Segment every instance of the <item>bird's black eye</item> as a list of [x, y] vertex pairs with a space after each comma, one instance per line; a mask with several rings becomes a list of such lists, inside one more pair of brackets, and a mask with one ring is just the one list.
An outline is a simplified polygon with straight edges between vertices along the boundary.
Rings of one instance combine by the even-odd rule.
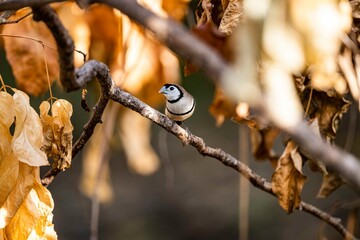
[[172, 85], [169, 89], [171, 90], [169, 91], [173, 91], [174, 89], [174, 87]]

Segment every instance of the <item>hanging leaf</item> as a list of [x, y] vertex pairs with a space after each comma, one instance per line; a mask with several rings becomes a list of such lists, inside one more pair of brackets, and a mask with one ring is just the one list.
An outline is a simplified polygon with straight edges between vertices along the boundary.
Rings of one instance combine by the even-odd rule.
[[346, 182], [345, 181], [340, 175], [339, 175], [335, 173], [330, 173], [325, 176], [323, 176], [323, 180], [321, 186], [317, 195], [318, 198], [323, 198], [328, 197], [328, 196]]
[[272, 176], [272, 190], [278, 198], [280, 206], [288, 213], [290, 213], [300, 205], [301, 201], [301, 197], [300, 197], [302, 189], [307, 178], [302, 173], [302, 159], [300, 154], [299, 154], [297, 145], [293, 142], [289, 141], [284, 152], [278, 161], [278, 165], [275, 171]]
[[[7, 59], [10, 64], [17, 83], [18, 87], [28, 93], [35, 96], [41, 95], [47, 91], [49, 86], [48, 81], [52, 82], [56, 79], [58, 79], [59, 68], [58, 63], [57, 51], [54, 49], [44, 48], [39, 42], [28, 39], [16, 37], [4, 37], [4, 45]], [[56, 45], [53, 37], [43, 22], [36, 22], [31, 19], [33, 18], [26, 18], [16, 24], [8, 24], [3, 26], [2, 34], [18, 36], [30, 37], [40, 41], [47, 45], [55, 48]], [[17, 19], [22, 16], [24, 12], [20, 10], [20, 13], [14, 14], [10, 19]], [[44, 54], [45, 50], [46, 60], [49, 72], [49, 81], [46, 72]]]
[[14, 134], [11, 145], [13, 151], [15, 156], [20, 161], [26, 163], [31, 166], [41, 166], [48, 165], [46, 154], [42, 151], [40, 149], [43, 143], [42, 127], [40, 119], [38, 115], [34, 109], [30, 106], [29, 101], [29, 97], [23, 92], [19, 90], [14, 90], [15, 92], [13, 96], [14, 101], [15, 115], [16, 121]]
[[59, 99], [54, 102], [51, 109], [52, 116], [48, 115], [50, 108], [50, 104], [46, 101], [42, 102], [40, 106], [40, 116], [43, 127], [43, 131], [45, 139], [44, 143], [41, 149], [46, 153], [48, 157], [53, 159], [54, 161], [53, 167], [61, 170], [65, 170], [65, 168], [69, 168], [71, 164], [72, 154], [71, 156], [72, 148], [72, 135], [73, 127], [71, 123], [70, 117], [72, 116], [73, 111], [71, 103], [63, 99]]

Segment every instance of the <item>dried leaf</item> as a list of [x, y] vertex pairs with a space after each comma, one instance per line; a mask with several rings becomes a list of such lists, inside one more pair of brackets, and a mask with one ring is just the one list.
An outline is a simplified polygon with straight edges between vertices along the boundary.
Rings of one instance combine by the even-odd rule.
[[47, 113], [50, 109], [50, 104], [46, 101], [42, 102], [40, 106], [40, 116], [43, 127], [43, 132], [45, 140], [41, 150], [45, 151], [48, 157], [53, 159], [54, 161], [53, 167], [63, 170], [71, 166], [71, 162], [72, 154], [71, 156], [72, 146], [72, 135], [73, 127], [70, 118], [73, 112], [71, 103], [63, 99], [59, 99], [54, 102], [51, 109], [52, 117]]
[[[116, 61], [117, 53], [118, 49], [117, 48], [121, 42], [122, 38], [121, 29], [121, 18], [116, 15], [114, 10], [110, 7], [105, 5], [92, 5], [85, 12], [85, 18], [91, 34], [90, 37], [90, 42], [88, 51], [91, 59], [96, 59], [110, 65], [111, 64]], [[70, 21], [70, 25], [72, 24]]]
[[[90, 43], [90, 39], [95, 32], [91, 32], [86, 20], [84, 16], [85, 14], [85, 10], [79, 8], [77, 4], [73, 2], [67, 2], [58, 5], [55, 9], [59, 17], [67, 30], [74, 41], [76, 49], [88, 55], [89, 51]], [[84, 58], [82, 54], [75, 52], [74, 56], [74, 60], [75, 66], [79, 67], [84, 64]], [[98, 31], [101, 31], [107, 27], [111, 22], [106, 22], [106, 24], [102, 21], [103, 27], [98, 29]], [[107, 16], [105, 13], [103, 17], [106, 21]], [[115, 34], [114, 32], [111, 33]]]
[[[20, 179], [24, 173], [28, 175], [26, 182], [20, 182], [19, 188], [21, 188], [26, 192], [16, 192], [15, 196], [22, 196], [14, 200], [21, 200], [21, 205], [14, 211], [10, 211], [15, 203], [7, 201], [8, 205], [2, 205], [1, 212], [8, 211], [8, 215], [6, 217], [12, 216], [5, 228], [1, 230], [6, 239], [20, 239], [18, 240], [27, 239], [57, 239], [52, 222], [52, 212], [54, 205], [50, 192], [40, 184], [39, 168], [35, 167], [26, 167], [32, 171], [20, 173]], [[23, 189], [21, 185], [28, 182], [27, 188]], [[20, 163], [20, 167], [24, 166], [27, 164]], [[15, 215], [11, 216], [13, 212]]]
[[243, 21], [243, 5], [242, 0], [230, 0], [225, 7], [223, 3], [223, 5], [225, 10], [222, 17], [219, 27], [219, 31], [226, 35], [230, 35], [238, 24], [239, 22]]
[[[13, 155], [11, 161], [13, 161], [15, 166], [18, 171], [14, 170], [11, 172], [12, 176], [8, 174], [9, 179], [16, 178], [16, 182], [12, 184], [11, 191], [4, 192], [4, 195], [0, 198], [5, 200], [1, 203], [0, 214], [0, 229], [6, 227], [15, 215], [29, 193], [34, 186], [35, 182], [36, 170], [37, 172], [38, 168], [29, 166], [25, 163], [20, 162]], [[3, 184], [7, 184], [5, 180], [0, 182]]]
[[12, 137], [10, 133], [10, 127], [13, 123], [15, 118], [15, 104], [12, 96], [9, 94], [5, 92], [0, 91], [0, 145], [0, 159], [10, 154], [12, 150], [10, 146]]
[[235, 113], [235, 104], [227, 98], [224, 92], [221, 88], [217, 86], [215, 89], [215, 93], [212, 104], [210, 105], [209, 110], [211, 114], [216, 120], [216, 124], [217, 126], [221, 126], [226, 118], [227, 119], [228, 119], [232, 117]]
[[[48, 90], [48, 78], [46, 72], [43, 46], [37, 42], [29, 39], [14, 37], [4, 37], [4, 42], [7, 60], [9, 61], [18, 86], [19, 88], [32, 95], [37, 96], [44, 93]], [[55, 47], [56, 45], [51, 33], [43, 22], [36, 22], [31, 19], [33, 18], [26, 18], [16, 24], [10, 24], [4, 25], [2, 33], [17, 36], [31, 37], [41, 41], [49, 46]], [[45, 47], [46, 61], [48, 66], [50, 82], [58, 78], [59, 69], [58, 62], [57, 52], [56, 50]], [[13, 15], [11, 19], [16, 19], [23, 14], [22, 13]]]
[[16, 112], [15, 116], [16, 120], [14, 135], [12, 140], [11, 147], [14, 153], [15, 157], [19, 159], [19, 161], [26, 163], [31, 166], [41, 166], [48, 165], [46, 154], [42, 151], [40, 149], [43, 143], [43, 135], [41, 134], [43, 131], [40, 119], [35, 110], [30, 106], [29, 101], [29, 97], [23, 92], [19, 90], [15, 90], [13, 97], [15, 105], [14, 107]]
[[279, 157], [275, 152], [273, 149], [274, 142], [276, 138], [277, 138], [279, 134], [279, 130], [275, 128], [269, 127], [270, 128], [258, 129], [251, 129], [250, 133], [252, 150], [253, 155], [256, 159], [261, 160], [268, 159], [272, 162], [270, 163], [275, 163], [274, 168], [276, 167], [276, 164]]
[[278, 198], [280, 206], [288, 213], [290, 213], [300, 205], [301, 200], [300, 195], [304, 184], [307, 178], [302, 173], [302, 160], [301, 156], [298, 151], [298, 147], [291, 141], [289, 141], [286, 148], [283, 153], [278, 162], [278, 166], [272, 176], [272, 190]]
[[335, 173], [330, 173], [324, 176], [323, 175], [323, 180], [321, 186], [317, 195], [318, 198], [323, 198], [328, 197], [328, 196], [342, 185], [345, 183], [344, 179], [339, 175]]
[[[321, 135], [329, 142], [333, 142], [337, 132], [338, 127], [344, 113], [348, 111], [351, 102], [336, 94], [330, 95], [324, 92], [313, 90], [311, 99], [310, 106], [307, 113], [310, 119], [318, 118], [318, 123]], [[300, 95], [303, 106], [306, 107], [310, 98], [311, 91], [307, 89]]]

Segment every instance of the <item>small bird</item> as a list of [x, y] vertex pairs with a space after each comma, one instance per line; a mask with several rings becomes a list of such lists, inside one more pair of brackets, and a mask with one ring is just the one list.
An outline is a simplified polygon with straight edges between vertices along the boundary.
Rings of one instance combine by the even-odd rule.
[[193, 96], [189, 93], [181, 86], [174, 84], [166, 84], [160, 89], [159, 93], [163, 93], [167, 100], [165, 111], [165, 115], [176, 122], [177, 124], [181, 125], [181, 122], [187, 119], [193, 114], [196, 104]]

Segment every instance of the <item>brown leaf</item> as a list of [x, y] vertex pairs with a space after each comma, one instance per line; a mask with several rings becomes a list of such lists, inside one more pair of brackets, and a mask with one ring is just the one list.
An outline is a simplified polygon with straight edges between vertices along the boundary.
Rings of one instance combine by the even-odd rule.
[[[91, 59], [95, 59], [103, 62], [110, 65], [116, 61], [117, 52], [122, 50], [117, 48], [122, 42], [121, 25], [121, 21], [122, 17], [117, 16], [115, 12], [111, 7], [104, 5], [92, 5], [85, 12], [85, 18], [89, 29], [91, 33], [90, 36], [90, 42], [88, 51]], [[72, 24], [70, 21], [69, 23], [71, 26]], [[76, 31], [74, 28], [74, 34]]]
[[278, 165], [275, 171], [272, 176], [272, 190], [278, 198], [280, 206], [288, 213], [290, 213], [300, 205], [301, 201], [300, 195], [304, 184], [307, 178], [302, 173], [302, 160], [301, 156], [298, 151], [297, 146], [291, 141], [289, 141], [285, 150], [283, 154], [278, 161]]
[[240, 0], [229, 0], [229, 2], [226, 6], [219, 27], [219, 31], [227, 35], [230, 35], [238, 24], [239, 22], [243, 21], [243, 2]]
[[[0, 198], [5, 200], [1, 203], [0, 214], [0, 229], [6, 227], [7, 225], [15, 215], [29, 193], [34, 186], [35, 182], [35, 171], [39, 168], [29, 166], [25, 163], [19, 162], [13, 155], [9, 155], [13, 158], [11, 160], [16, 168], [10, 173], [6, 174], [9, 178], [9, 179], [16, 178], [15, 182], [11, 184], [13, 186], [10, 191], [3, 192], [3, 196]], [[3, 185], [7, 184], [5, 179], [2, 181], [0, 181], [0, 184]], [[11, 174], [12, 176], [8, 175]]]
[[13, 123], [15, 118], [15, 104], [12, 96], [9, 94], [5, 92], [0, 91], [0, 145], [0, 159], [10, 154], [12, 151], [10, 146], [12, 137], [10, 133], [10, 127]]
[[52, 117], [47, 113], [50, 109], [50, 104], [46, 101], [42, 102], [40, 106], [40, 116], [43, 127], [43, 132], [45, 139], [44, 143], [42, 146], [42, 150], [46, 152], [47, 156], [52, 158], [54, 161], [53, 167], [63, 170], [71, 166], [71, 162], [72, 154], [71, 156], [72, 146], [72, 135], [73, 127], [70, 118], [73, 112], [71, 103], [63, 99], [59, 99], [54, 102], [51, 109]]
[[[318, 118], [318, 123], [321, 135], [329, 142], [333, 142], [337, 132], [338, 127], [344, 113], [348, 111], [350, 104], [350, 102], [344, 98], [336, 94], [330, 95], [324, 92], [313, 90], [311, 98], [310, 106], [307, 113], [310, 119]], [[311, 91], [307, 88], [300, 96], [304, 109], [306, 107], [310, 98]]]
[[16, 121], [13, 139], [12, 140], [11, 146], [15, 156], [20, 161], [26, 163], [31, 166], [41, 166], [48, 165], [46, 154], [42, 151], [40, 149], [43, 143], [42, 127], [40, 119], [38, 115], [34, 109], [30, 106], [29, 101], [29, 97], [23, 92], [19, 90], [14, 89], [15, 92], [13, 96], [14, 101], [15, 115]]
[[279, 130], [275, 128], [269, 127], [270, 128], [258, 129], [251, 129], [250, 133], [252, 150], [253, 155], [256, 159], [260, 160], [269, 159], [273, 165], [273, 163], [275, 163], [274, 168], [275, 168], [277, 164], [276, 164], [279, 157], [275, 152], [273, 149], [274, 142], [276, 138], [277, 138], [279, 134]]
[[[10, 220], [4, 229], [0, 230], [5, 237], [5, 239], [16, 239], [20, 240], [31, 239], [58, 239], [52, 223], [52, 212], [54, 205], [50, 192], [40, 184], [39, 167], [26, 167], [33, 170], [29, 172], [23, 173], [20, 172], [20, 178], [25, 174], [28, 176], [26, 181], [19, 181], [21, 188], [24, 183], [30, 184], [27, 188], [21, 190], [27, 190], [24, 192], [17, 192], [12, 196], [15, 197], [22, 196], [13, 200], [21, 200], [21, 204], [14, 213], [13, 209], [14, 202], [7, 201], [7, 205], [3, 205], [1, 209], [2, 211], [8, 211], [7, 217], [12, 216]], [[20, 163], [20, 167], [26, 165], [25, 163]]]
[[342, 185], [345, 183], [345, 182], [341, 176], [335, 173], [330, 173], [324, 176], [323, 175], [323, 180], [321, 186], [317, 195], [318, 198], [323, 198], [328, 197], [328, 196]]
[[216, 120], [216, 124], [217, 126], [221, 126], [226, 118], [227, 119], [228, 119], [232, 117], [235, 113], [235, 104], [227, 98], [222, 89], [218, 86], [215, 89], [215, 93], [212, 104], [210, 105], [209, 110], [211, 114]]
[[[18, 86], [19, 88], [32, 95], [37, 96], [44, 93], [48, 90], [48, 78], [46, 72], [44, 56], [44, 50], [41, 44], [35, 41], [27, 39], [15, 37], [4, 37], [4, 42], [7, 60], [9, 61]], [[34, 38], [43, 42], [47, 45], [52, 47], [56, 47], [55, 42], [50, 32], [43, 22], [34, 22], [29, 16], [16, 24], [8, 24], [3, 27], [2, 33], [12, 35], [28, 37]], [[49, 81], [52, 82], [57, 79], [59, 70], [57, 52], [56, 50], [45, 47], [46, 59], [49, 71]], [[13, 15], [13, 19], [19, 18], [23, 13]]]

